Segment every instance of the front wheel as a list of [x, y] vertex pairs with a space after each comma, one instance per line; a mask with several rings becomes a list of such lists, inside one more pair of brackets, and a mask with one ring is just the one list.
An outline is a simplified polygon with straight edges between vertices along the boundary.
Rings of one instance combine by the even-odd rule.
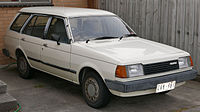
[[99, 108], [105, 106], [109, 103], [110, 97], [110, 93], [100, 76], [95, 72], [93, 71], [89, 71], [89, 73], [88, 71], [83, 79], [82, 86], [82, 90], [84, 98], [88, 105], [94, 108]]
[[19, 76], [25, 79], [27, 79], [31, 78], [31, 77], [33, 73], [33, 71], [29, 65], [29, 64], [26, 59], [23, 55], [21, 55], [17, 57], [17, 68], [19, 72]]

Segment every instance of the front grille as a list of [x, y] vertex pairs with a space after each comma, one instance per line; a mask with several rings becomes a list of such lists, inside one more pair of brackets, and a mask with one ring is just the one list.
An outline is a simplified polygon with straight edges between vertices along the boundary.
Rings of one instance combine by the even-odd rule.
[[145, 65], [143, 65], [144, 73], [145, 75], [154, 74], [158, 73], [165, 72], [173, 70], [179, 69], [179, 67], [178, 60], [174, 60], [170, 61], [164, 62], [149, 64]]

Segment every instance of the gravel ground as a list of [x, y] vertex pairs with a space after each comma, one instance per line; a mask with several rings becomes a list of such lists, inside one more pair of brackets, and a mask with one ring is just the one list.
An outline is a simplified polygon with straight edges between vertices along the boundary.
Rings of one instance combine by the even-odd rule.
[[121, 98], [116, 96], [112, 96], [110, 103], [104, 108], [98, 109], [94, 109], [88, 106], [83, 100], [80, 87], [62, 79], [52, 76], [42, 72], [37, 71], [32, 79], [28, 80], [21, 79], [18, 75], [16, 68], [16, 66], [12, 66], [12, 67], [6, 70], [0, 70], [0, 80], [6, 82], [8, 86], [8, 93], [9, 93], [18, 100], [18, 102], [22, 107], [22, 112], [81, 112], [103, 112], [101, 111], [110, 112], [168, 112], [200, 112], [200, 82], [195, 80], [200, 80], [200, 78], [192, 81], [188, 81], [185, 85], [177, 88], [169, 93], [165, 95], [159, 95], [157, 94], [137, 97]]

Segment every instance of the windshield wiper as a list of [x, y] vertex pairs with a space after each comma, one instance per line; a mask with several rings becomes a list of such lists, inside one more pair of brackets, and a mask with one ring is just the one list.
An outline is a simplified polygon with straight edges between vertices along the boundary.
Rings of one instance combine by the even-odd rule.
[[130, 36], [136, 37], [138, 35], [134, 33], [135, 34], [126, 34], [120, 37], [119, 40], [123, 39], [125, 37], [132, 37]]
[[93, 39], [96, 40], [108, 39], [119, 38], [117, 37], [105, 36], [104, 37], [100, 37]]
[[91, 39], [87, 39], [86, 42], [87, 43], [91, 40], [99, 40], [108, 39], [119, 38], [117, 37], [105, 36], [103, 37], [99, 37]]

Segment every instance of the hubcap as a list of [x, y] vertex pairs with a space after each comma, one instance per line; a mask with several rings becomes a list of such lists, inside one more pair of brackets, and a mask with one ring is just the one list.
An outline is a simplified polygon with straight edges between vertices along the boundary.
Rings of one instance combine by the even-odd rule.
[[24, 74], [26, 72], [27, 68], [27, 64], [25, 59], [23, 58], [19, 58], [19, 71]]
[[85, 91], [87, 99], [88, 99], [92, 102], [94, 102], [98, 99], [99, 93], [99, 87], [97, 81], [93, 78], [89, 78], [86, 80], [85, 87]]

